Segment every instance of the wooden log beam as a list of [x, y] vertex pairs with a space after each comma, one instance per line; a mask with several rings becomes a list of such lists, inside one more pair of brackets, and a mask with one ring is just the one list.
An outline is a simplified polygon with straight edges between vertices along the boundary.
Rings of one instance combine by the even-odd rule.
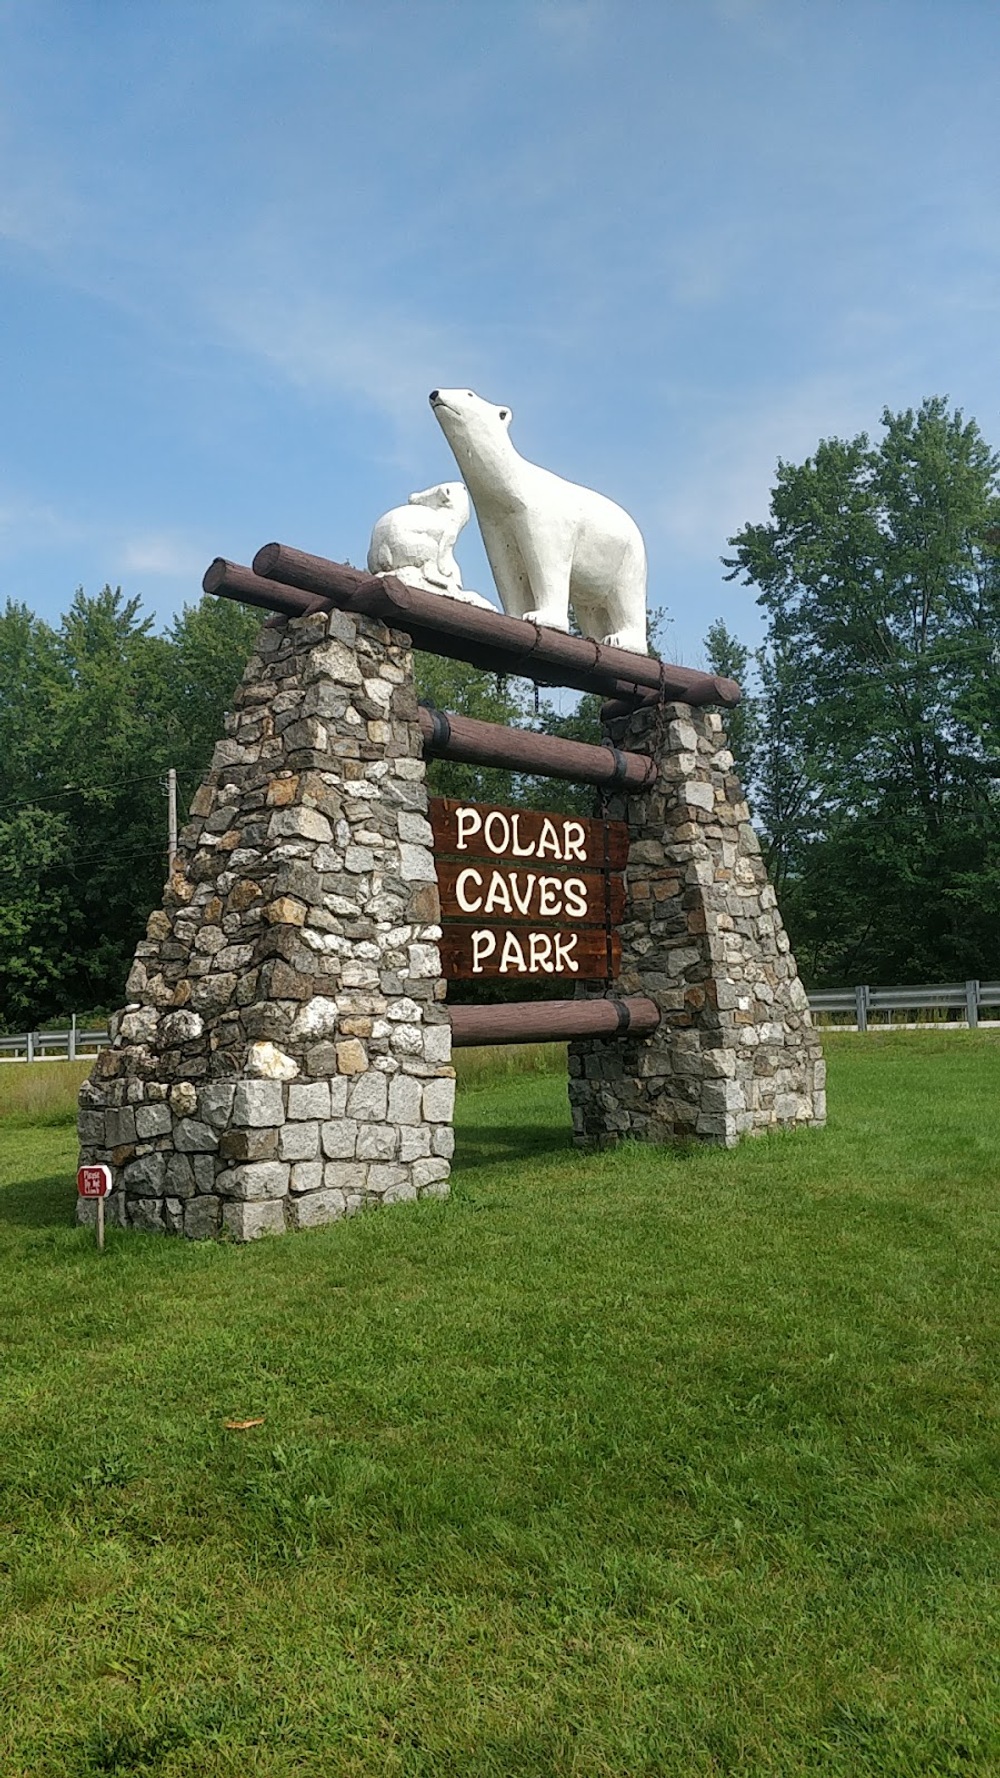
[[600, 711], [601, 721], [607, 722], [623, 716], [633, 715], [640, 708], [655, 708], [660, 701], [656, 693], [646, 688], [623, 684], [619, 687], [617, 695], [603, 702]]
[[272, 582], [255, 575], [252, 570], [217, 556], [204, 574], [202, 585], [205, 592], [248, 604], [289, 617], [297, 617], [329, 608], [329, 601], [276, 582]]
[[440, 712], [422, 705], [419, 711], [425, 756], [446, 758], [466, 763], [505, 767], [514, 771], [603, 786], [622, 786], [633, 791], [650, 786], [657, 776], [656, 763], [642, 755]]
[[374, 577], [278, 543], [266, 544], [253, 559], [254, 572], [263, 578], [329, 600], [331, 605], [376, 617], [409, 633], [417, 649], [448, 655], [494, 671], [504, 671], [547, 683], [617, 696], [633, 688], [653, 690], [660, 698], [698, 705], [717, 703], [733, 708], [740, 700], [740, 689], [734, 681], [658, 661], [651, 657], [620, 649], [404, 585], [393, 577]]
[[452, 1027], [453, 1047], [560, 1041], [589, 1036], [645, 1036], [655, 1029], [661, 1016], [654, 1000], [644, 996], [629, 996], [621, 999], [601, 998], [570, 1000], [498, 1003], [479, 1005], [454, 1005], [447, 1008]]

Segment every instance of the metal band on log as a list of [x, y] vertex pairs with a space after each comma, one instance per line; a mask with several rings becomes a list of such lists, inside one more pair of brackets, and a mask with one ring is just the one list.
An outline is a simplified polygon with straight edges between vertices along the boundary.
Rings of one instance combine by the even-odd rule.
[[503, 767], [516, 771], [608, 787], [620, 785], [632, 791], [649, 787], [658, 775], [654, 761], [642, 755], [444, 713], [422, 705], [419, 712], [425, 756], [441, 757], [462, 762]]
[[630, 996], [619, 999], [606, 998], [554, 1001], [517, 1002], [448, 1007], [454, 1048], [480, 1045], [562, 1041], [577, 1037], [627, 1035], [646, 1036], [658, 1026], [661, 1017], [655, 1001], [646, 996]]
[[[693, 705], [716, 703], [732, 708], [740, 701], [740, 689], [734, 681], [658, 661], [652, 657], [608, 646], [521, 619], [467, 605], [459, 600], [412, 588], [391, 577], [378, 577], [272, 542], [257, 552], [253, 565], [255, 575], [328, 601], [330, 605], [376, 617], [410, 634], [414, 648], [464, 660], [487, 670], [512, 673], [546, 683], [618, 696], [651, 690], [664, 700], [678, 699]], [[243, 596], [225, 574], [205, 590], [236, 598]]]

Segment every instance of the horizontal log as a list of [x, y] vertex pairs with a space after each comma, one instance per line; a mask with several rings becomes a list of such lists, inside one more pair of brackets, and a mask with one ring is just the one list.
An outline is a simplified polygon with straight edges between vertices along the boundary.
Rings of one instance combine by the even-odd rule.
[[429, 817], [433, 832], [436, 855], [495, 860], [523, 864], [530, 860], [534, 866], [622, 870], [627, 862], [629, 834], [626, 822], [507, 808], [433, 796], [429, 802]]
[[481, 924], [472, 921], [444, 923], [440, 943], [442, 973], [446, 980], [498, 979], [502, 980], [535, 979], [548, 976], [584, 981], [614, 980], [619, 973], [621, 950], [619, 934], [599, 927], [558, 926], [553, 923], [539, 922], [532, 927], [507, 924]]
[[331, 605], [346, 609], [352, 597], [371, 584], [382, 585], [382, 579], [346, 564], [337, 563], [278, 543], [269, 543], [258, 550], [253, 560], [254, 573], [273, 580], [305, 590], [330, 600]]
[[600, 716], [602, 723], [607, 723], [620, 718], [633, 715], [638, 709], [655, 707], [658, 701], [655, 694], [646, 689], [639, 690], [623, 687], [616, 697], [605, 700], [601, 705]]
[[502, 920], [505, 924], [544, 927], [550, 922], [569, 921], [573, 927], [619, 925], [624, 916], [626, 902], [623, 876], [599, 871], [558, 871], [524, 861], [518, 866], [493, 860], [462, 861], [437, 859], [436, 866], [442, 921], [480, 922]]
[[622, 687], [649, 688], [665, 699], [676, 699], [697, 705], [719, 703], [731, 707], [740, 702], [740, 688], [731, 680], [664, 663], [649, 656], [612, 647], [525, 620], [467, 605], [459, 600], [409, 587], [392, 577], [378, 577], [272, 542], [257, 552], [252, 567], [260, 577], [327, 598], [332, 605], [374, 616], [410, 634], [415, 648], [467, 660], [473, 664], [579, 690], [621, 695]]
[[646, 1036], [658, 1026], [660, 1014], [655, 1002], [645, 996], [629, 996], [622, 999], [590, 999], [451, 1006], [447, 1008], [452, 1027], [452, 1041], [455, 1048], [484, 1045], [564, 1041], [582, 1037]]
[[630, 790], [648, 787], [657, 777], [656, 763], [643, 755], [504, 726], [439, 711], [421, 705], [419, 713], [425, 756], [441, 757], [472, 764], [480, 764], [600, 786], [620, 786]]
[[203, 578], [202, 586], [206, 593], [222, 596], [290, 617], [298, 617], [329, 608], [329, 601], [276, 582], [267, 581], [254, 574], [252, 570], [217, 556], [210, 565]]

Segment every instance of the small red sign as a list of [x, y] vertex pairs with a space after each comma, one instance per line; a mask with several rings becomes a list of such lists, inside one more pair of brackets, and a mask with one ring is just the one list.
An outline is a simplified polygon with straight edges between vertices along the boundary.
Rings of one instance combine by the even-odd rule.
[[78, 1195], [88, 1199], [106, 1198], [112, 1191], [112, 1177], [110, 1168], [104, 1164], [83, 1165], [78, 1169], [77, 1178]]

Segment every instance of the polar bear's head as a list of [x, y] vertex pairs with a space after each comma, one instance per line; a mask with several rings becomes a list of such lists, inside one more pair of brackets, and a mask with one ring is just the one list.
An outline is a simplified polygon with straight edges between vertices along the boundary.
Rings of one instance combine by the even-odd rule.
[[470, 516], [470, 506], [468, 493], [462, 482], [451, 482], [436, 485], [427, 489], [411, 493], [408, 498], [408, 504], [424, 506], [433, 509], [445, 509], [452, 515], [458, 529], [467, 524]]
[[441, 389], [432, 391], [429, 398], [433, 411], [454, 451], [462, 444], [481, 451], [491, 442], [499, 443], [505, 438], [512, 419], [511, 409], [507, 406], [494, 406], [470, 390]]

